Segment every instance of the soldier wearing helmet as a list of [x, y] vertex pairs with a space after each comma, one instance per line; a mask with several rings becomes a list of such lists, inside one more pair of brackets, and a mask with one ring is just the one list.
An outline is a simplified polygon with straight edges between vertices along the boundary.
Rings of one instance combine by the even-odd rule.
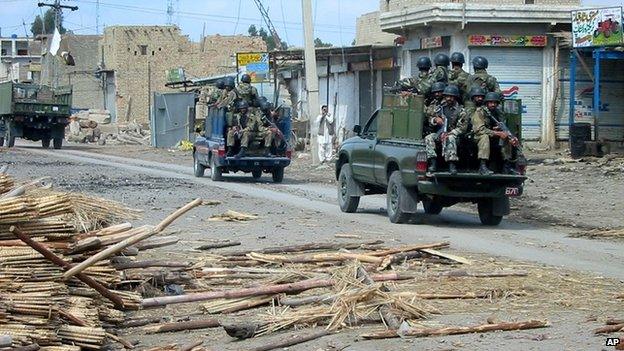
[[487, 69], [489, 65], [488, 60], [484, 57], [480, 56], [476, 56], [472, 61], [474, 72], [475, 73], [468, 77], [467, 84], [468, 90], [475, 86], [479, 86], [486, 90], [486, 92], [492, 92], [501, 93], [500, 87], [495, 77], [488, 74]]
[[442, 82], [448, 85], [448, 78], [449, 74], [448, 70], [449, 62], [449, 56], [443, 53], [438, 53], [434, 58], [434, 63], [436, 67], [431, 74], [430, 79], [432, 84], [436, 82]]
[[228, 129], [226, 141], [226, 145], [228, 149], [227, 154], [228, 158], [234, 156], [234, 150], [236, 139], [239, 139], [241, 143], [241, 147], [239, 152], [236, 157], [243, 157], [249, 144], [251, 117], [249, 111], [249, 104], [244, 100], [240, 100], [236, 102], [236, 110], [228, 124]]
[[[479, 87], [474, 87], [470, 89], [467, 95], [469, 97], [464, 105], [465, 111], [470, 118], [477, 108], [483, 106], [486, 92], [483, 88]], [[469, 100], [470, 104], [466, 104]]]
[[464, 109], [459, 102], [461, 98], [458, 86], [450, 85], [443, 90], [443, 102], [437, 109], [435, 115], [430, 118], [429, 122], [437, 131], [425, 137], [425, 142], [427, 154], [429, 162], [428, 172], [432, 173], [437, 171], [437, 163], [436, 142], [440, 142], [442, 146], [442, 154], [449, 167], [450, 174], [457, 174], [457, 169], [456, 162], [459, 160], [457, 150], [458, 138], [468, 132], [468, 119]]
[[398, 82], [399, 90], [406, 91], [410, 91], [417, 94], [424, 95], [428, 95], [430, 91], [431, 87], [430, 77], [431, 61], [428, 57], [423, 56], [419, 58], [417, 62], [417, 66], [419, 70], [419, 73], [417, 77], [405, 78]]
[[216, 108], [225, 108], [230, 111], [234, 111], [236, 101], [239, 100], [239, 95], [235, 87], [235, 81], [233, 77], [226, 77], [224, 81], [224, 87], [223, 94], [220, 100], [217, 104]]
[[[501, 130], [498, 122], [504, 122], [504, 117], [499, 107], [501, 97], [499, 93], [494, 92], [490, 92], [485, 95], [485, 106], [477, 108], [472, 117], [472, 125], [478, 147], [478, 157], [480, 161], [480, 167], [479, 172], [485, 175], [494, 173], [488, 168], [487, 163], [490, 158], [490, 150], [491, 140], [494, 138], [498, 139], [501, 146], [501, 151], [504, 162], [504, 172], [510, 174], [517, 174], [512, 163], [512, 147], [517, 147], [519, 143], [518, 139], [509, 135]], [[520, 150], [517, 156], [521, 156]]]
[[463, 66], [465, 62], [465, 58], [463, 54], [459, 52], [453, 52], [450, 58], [451, 66], [451, 70], [449, 73], [449, 84], [456, 85], [459, 89], [463, 99], [466, 100], [468, 91], [467, 85], [467, 81], [470, 75], [469, 73], [463, 70]]
[[255, 87], [251, 85], [251, 76], [247, 74], [243, 74], [241, 77], [241, 82], [238, 86], [237, 89], [240, 98], [244, 99], [247, 103], [251, 105], [258, 97], [258, 92]]

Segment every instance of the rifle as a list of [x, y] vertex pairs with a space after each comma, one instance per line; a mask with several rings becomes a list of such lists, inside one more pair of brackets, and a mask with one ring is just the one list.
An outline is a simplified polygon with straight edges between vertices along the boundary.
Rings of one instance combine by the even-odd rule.
[[[275, 128], [276, 131], [278, 136], [279, 137], [283, 139], [284, 137], [283, 133], [279, 128], [274, 121], [270, 120], [265, 114], [262, 110], [261, 116], [261, 120], [269, 124], [270, 128]], [[284, 103], [282, 103], [276, 107], [273, 111], [277, 111], [278, 110], [282, 107]]]
[[[504, 122], [500, 121], [488, 110], [487, 113], [488, 117], [494, 122], [500, 131], [504, 132], [512, 145], [517, 144], [516, 148], [520, 151], [521, 151], [521, 147], [518, 138], [514, 136]], [[502, 146], [503, 142], [502, 138], [499, 142], [499, 145]]]
[[446, 105], [446, 101], [445, 103], [444, 101], [437, 107], [435, 112], [437, 116], [443, 119], [444, 123], [442, 127], [439, 127], [437, 132], [436, 133], [436, 138], [440, 138], [442, 134], [447, 132], [448, 126], [448, 118], [443, 115], [443, 109]]

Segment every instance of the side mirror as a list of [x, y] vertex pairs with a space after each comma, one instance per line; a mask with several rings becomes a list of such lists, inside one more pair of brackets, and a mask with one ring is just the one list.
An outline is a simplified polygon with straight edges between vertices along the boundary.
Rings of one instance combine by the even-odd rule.
[[353, 131], [356, 135], [360, 135], [362, 130], [362, 127], [360, 125], [356, 125], [353, 127]]

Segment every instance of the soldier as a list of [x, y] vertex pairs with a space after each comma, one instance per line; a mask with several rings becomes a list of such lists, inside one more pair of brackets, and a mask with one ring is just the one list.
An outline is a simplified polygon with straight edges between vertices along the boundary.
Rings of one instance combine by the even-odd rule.
[[241, 148], [236, 157], [240, 157], [244, 156], [247, 147], [249, 143], [249, 126], [250, 122], [249, 105], [245, 100], [241, 100], [236, 103], [236, 112], [228, 123], [228, 127], [226, 144], [228, 148], [227, 157], [231, 157], [234, 156], [234, 148], [237, 137], [241, 139]]
[[484, 99], [486, 106], [477, 108], [475, 112], [472, 116], [472, 124], [478, 146], [478, 157], [480, 161], [480, 166], [479, 173], [486, 175], [494, 173], [488, 168], [487, 163], [490, 157], [490, 142], [492, 138], [498, 138], [501, 142], [501, 151], [504, 162], [504, 172], [510, 174], [517, 174], [511, 163], [512, 153], [512, 147], [518, 147], [519, 143], [518, 139], [501, 130], [497, 121], [502, 122], [503, 118], [501, 111], [498, 108], [500, 101], [500, 93], [488, 92]]
[[226, 108], [230, 111], [233, 111], [235, 106], [235, 102], [239, 99], [239, 95], [235, 87], [235, 82], [233, 77], [226, 77], [224, 83], [224, 90], [221, 99], [217, 105], [217, 108]]
[[449, 73], [449, 84], [456, 85], [459, 89], [462, 96], [463, 100], [469, 99], [468, 94], [467, 81], [470, 75], [469, 73], [463, 70], [463, 64], [465, 63], [465, 59], [463, 54], [459, 52], [455, 52], [451, 54], [450, 60], [452, 67], [451, 71]]
[[486, 92], [492, 92], [501, 93], [500, 87], [495, 77], [494, 77], [487, 73], [487, 69], [489, 64], [487, 59], [481, 56], [476, 56], [472, 61], [474, 70], [474, 74], [470, 75], [467, 81], [467, 86], [469, 89], [475, 86], [479, 86], [486, 90]]
[[222, 79], [218, 79], [215, 85], [215, 89], [213, 90], [211, 95], [209, 96], [208, 103], [209, 106], [216, 106], [220, 99], [223, 95], [223, 91], [225, 87], [224, 80]]
[[[468, 93], [468, 100], [466, 100], [464, 107], [466, 111], [467, 116], [471, 117], [477, 108], [483, 106], [485, 96], [486, 92], [483, 88], [479, 87], [472, 87]], [[467, 103], [470, 102], [470, 104]]]
[[432, 85], [430, 93], [425, 103], [425, 114], [428, 115], [431, 113], [435, 114], [435, 110], [440, 104], [442, 102], [444, 89], [446, 88], [446, 84], [442, 82], [437, 82]]
[[247, 101], [247, 103], [251, 105], [254, 100], [258, 98], [258, 92], [255, 87], [251, 85], [251, 77], [247, 74], [243, 74], [241, 78], [241, 83], [238, 85], [237, 90], [239, 94], [239, 97]]
[[436, 141], [440, 141], [442, 145], [442, 153], [449, 166], [449, 171], [452, 175], [457, 174], [456, 162], [458, 161], [457, 146], [458, 138], [463, 135], [468, 131], [468, 122], [466, 114], [463, 108], [459, 103], [460, 98], [459, 89], [452, 84], [445, 88], [443, 93], [444, 101], [440, 106], [436, 115], [430, 119], [430, 124], [439, 130], [425, 137], [425, 142], [427, 154], [429, 162], [428, 172], [433, 173], [437, 171], [437, 164]]
[[434, 58], [435, 69], [433, 71], [430, 76], [430, 80], [431, 84], [438, 82], [442, 82], [448, 85], [448, 79], [449, 75], [448, 71], [449, 61], [449, 56], [443, 53], [438, 53]]
[[431, 88], [431, 84], [429, 80], [431, 65], [431, 60], [427, 57], [423, 57], [425, 56], [419, 58], [417, 62], [417, 66], [419, 70], [419, 73], [417, 77], [405, 78], [398, 82], [399, 87], [404, 91], [410, 91], [417, 94], [424, 95], [428, 95]]

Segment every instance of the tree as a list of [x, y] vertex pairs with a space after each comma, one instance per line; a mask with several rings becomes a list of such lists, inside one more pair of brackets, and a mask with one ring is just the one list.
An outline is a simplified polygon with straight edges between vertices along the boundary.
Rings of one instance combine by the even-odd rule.
[[[42, 34], [50, 34], [54, 33], [54, 23], [55, 13], [53, 9], [48, 9], [45, 13], [42, 20], [41, 15], [37, 15], [34, 21], [31, 25], [31, 31], [34, 36]], [[59, 32], [62, 34], [66, 33], [66, 30], [63, 26], [63, 17], [61, 14], [59, 21]]]
[[315, 40], [314, 38], [314, 46], [317, 47], [332, 47], [333, 45], [334, 44], [323, 42], [320, 38], [316, 38]]
[[[248, 29], [249, 35], [253, 37], [261, 37], [267, 46], [267, 50], [271, 51], [279, 47], [278, 46], [273, 36], [271, 35], [262, 27], [258, 30], [256, 26], [252, 24]], [[280, 46], [287, 47], [287, 43], [284, 41], [282, 41]]]

